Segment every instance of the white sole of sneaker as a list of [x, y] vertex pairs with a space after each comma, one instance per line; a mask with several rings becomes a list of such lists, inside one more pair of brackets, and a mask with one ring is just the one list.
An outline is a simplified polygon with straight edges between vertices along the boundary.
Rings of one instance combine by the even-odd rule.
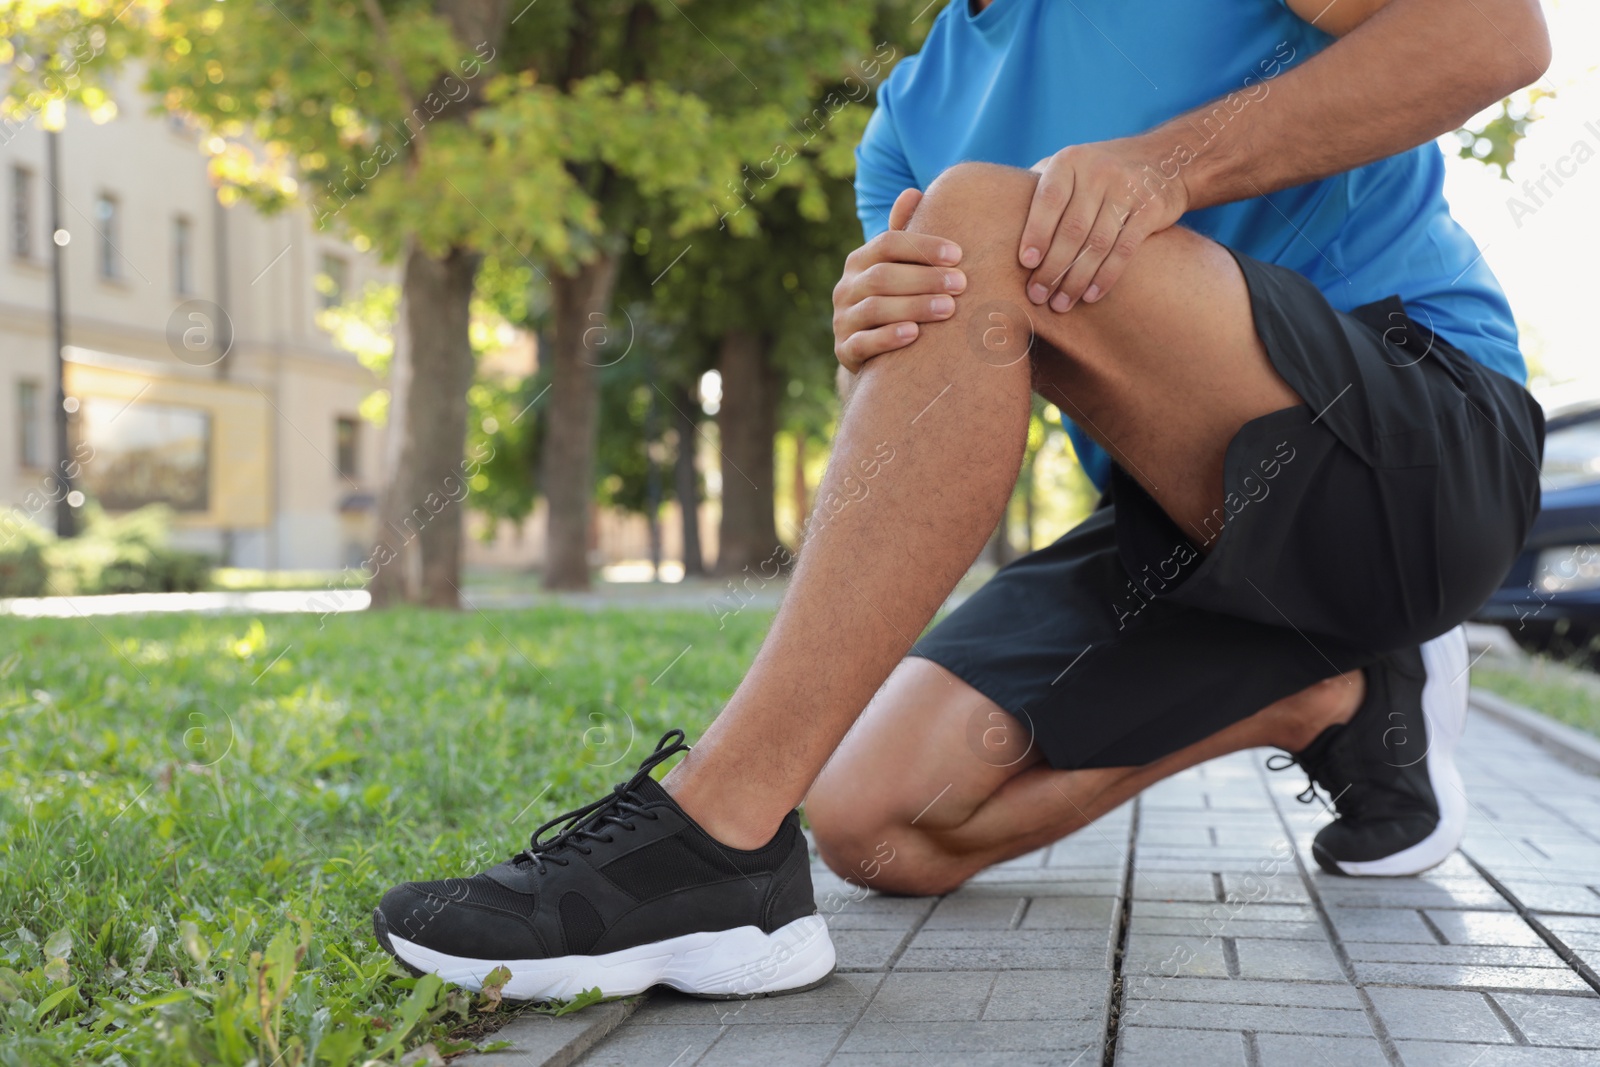
[[660, 983], [692, 995], [722, 998], [743, 998], [798, 991], [818, 984], [834, 970], [836, 956], [824, 919], [819, 914], [800, 918], [768, 935], [755, 926], [691, 934], [603, 954], [524, 960], [484, 960], [447, 955], [389, 934], [393, 952], [412, 967], [477, 992], [486, 976], [497, 967], [507, 967], [511, 976], [501, 991], [510, 1000], [568, 1000], [596, 986], [608, 997], [634, 995]]
[[1434, 832], [1416, 844], [1379, 860], [1336, 863], [1344, 874], [1355, 876], [1401, 877], [1419, 874], [1445, 861], [1458, 847], [1464, 835], [1468, 803], [1453, 755], [1465, 730], [1470, 682], [1468, 675], [1468, 648], [1464, 627], [1458, 627], [1420, 646], [1426, 677], [1421, 702], [1429, 734], [1426, 760], [1429, 777], [1441, 814]]

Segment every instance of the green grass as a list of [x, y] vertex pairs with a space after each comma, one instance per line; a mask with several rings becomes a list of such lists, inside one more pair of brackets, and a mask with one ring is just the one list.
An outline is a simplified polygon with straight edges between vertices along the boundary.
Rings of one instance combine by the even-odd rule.
[[1584, 672], [1537, 657], [1524, 669], [1475, 667], [1472, 672], [1472, 683], [1514, 702], [1533, 709], [1581, 730], [1600, 736], [1600, 680]]
[[305, 590], [320, 591], [329, 589], [342, 590], [359, 588], [365, 585], [358, 571], [316, 570], [292, 571], [221, 567], [211, 569], [207, 589], [221, 591], [244, 591]]
[[490, 614], [405, 612], [331, 617], [322, 628], [313, 616], [0, 621], [0, 1064], [357, 1064], [433, 1041], [444, 1051], [467, 1046], [499, 1019], [487, 999], [405, 976], [376, 945], [370, 930], [371, 908], [392, 883], [482, 870], [519, 848], [539, 822], [588, 800], [628, 774], [668, 727], [700, 730], [735, 686], [771, 617], [752, 609], [718, 622], [710, 611], [584, 612], [554, 607]]

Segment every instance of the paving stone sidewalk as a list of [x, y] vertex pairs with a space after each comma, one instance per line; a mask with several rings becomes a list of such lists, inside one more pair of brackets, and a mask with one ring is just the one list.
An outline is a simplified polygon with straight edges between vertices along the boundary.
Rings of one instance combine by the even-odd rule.
[[1234, 755], [1177, 776], [1063, 842], [987, 872], [949, 897], [921, 900], [864, 895], [818, 867], [817, 894], [839, 952], [839, 973], [812, 993], [748, 1002], [707, 1002], [658, 991], [580, 1062], [588, 1067], [1027, 1064], [1214, 1067], [1336, 1067], [1389, 1064], [1410, 1067], [1572, 1067], [1600, 1062], [1600, 780], [1557, 763], [1540, 747], [1474, 710], [1460, 759], [1472, 806], [1464, 850], [1420, 879], [1362, 880], [1326, 876], [1309, 859], [1310, 837], [1327, 816], [1319, 806], [1296, 803], [1304, 776], [1265, 770], [1265, 751]]

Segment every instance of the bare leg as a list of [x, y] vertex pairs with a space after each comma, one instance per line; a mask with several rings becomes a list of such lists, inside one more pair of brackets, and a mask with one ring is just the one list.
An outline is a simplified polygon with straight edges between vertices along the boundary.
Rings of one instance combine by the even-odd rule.
[[[767, 640], [730, 703], [665, 784], [690, 815], [727, 844], [752, 848], [769, 840], [784, 814], [798, 803], [850, 727], [976, 556], [999, 518], [1021, 463], [1032, 381], [1098, 438], [1180, 524], [1197, 524], [1222, 504], [1222, 458], [1229, 440], [1246, 421], [1301, 401], [1272, 368], [1254, 332], [1245, 282], [1225, 249], [1184, 230], [1169, 230], [1150, 239], [1109, 297], [1061, 316], [1026, 304], [1015, 251], [1036, 175], [1009, 168], [963, 163], [931, 186], [910, 228], [952, 238], [962, 246], [969, 287], [951, 320], [928, 325], [910, 347], [872, 360], [860, 375], [817, 498], [851, 501], [813, 532]], [[1014, 358], [1031, 327], [1037, 341], [1030, 355]]]
[[1161, 779], [1215, 757], [1264, 745], [1299, 751], [1326, 727], [1349, 720], [1365, 695], [1361, 672], [1330, 678], [1282, 700], [1200, 742], [1145, 766], [1060, 771], [1043, 764], [1024, 727], [996, 704], [929, 661], [910, 657], [899, 666], [822, 772], [806, 800], [806, 811], [823, 858], [838, 874], [881, 891], [920, 895], [948, 892], [985, 867], [1039, 848], [1082, 828]]

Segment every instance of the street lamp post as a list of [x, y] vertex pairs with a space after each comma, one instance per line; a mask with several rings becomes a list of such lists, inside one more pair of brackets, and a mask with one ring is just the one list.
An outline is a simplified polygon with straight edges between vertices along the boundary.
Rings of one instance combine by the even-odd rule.
[[62, 537], [71, 537], [77, 533], [76, 512], [69, 502], [69, 495], [74, 491], [70, 474], [69, 412], [67, 406], [64, 351], [66, 342], [66, 330], [64, 300], [64, 248], [68, 237], [61, 223], [61, 208], [59, 148], [59, 132], [54, 129], [46, 129], [47, 167], [51, 189], [50, 225], [51, 231], [52, 303], [56, 397], [55, 412], [55, 439], [56, 463], [54, 473], [57, 484], [56, 533]]

